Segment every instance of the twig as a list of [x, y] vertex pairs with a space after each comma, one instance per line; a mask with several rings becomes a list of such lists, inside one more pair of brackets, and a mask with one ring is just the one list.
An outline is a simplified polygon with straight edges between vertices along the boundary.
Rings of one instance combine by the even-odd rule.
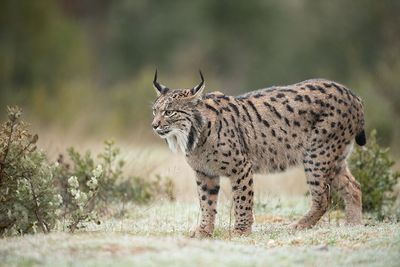
[[19, 154], [15, 157], [18, 158], [30, 147], [33, 143], [31, 141], [18, 153]]
[[34, 202], [35, 207], [34, 212], [37, 219], [40, 224], [41, 227], [43, 232], [45, 233], [49, 233], [49, 229], [47, 223], [43, 221], [41, 217], [39, 215], [39, 207], [37, 197], [32, 181], [28, 178], [27, 179], [29, 182], [32, 192], [32, 194]]

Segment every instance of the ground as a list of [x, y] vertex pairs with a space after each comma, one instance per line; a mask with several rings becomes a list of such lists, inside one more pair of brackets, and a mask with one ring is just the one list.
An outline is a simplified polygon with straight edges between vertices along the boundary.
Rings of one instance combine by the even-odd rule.
[[[128, 145], [123, 145], [123, 156], [127, 163], [127, 172], [144, 177], [153, 177], [158, 174], [172, 178], [176, 186], [176, 202], [170, 202], [162, 200], [145, 206], [125, 205], [116, 205], [113, 209], [126, 211], [124, 218], [110, 218], [103, 220], [100, 225], [93, 224], [73, 234], [66, 233], [64, 226], [60, 224], [57, 230], [47, 235], [40, 234], [0, 239], [0, 266], [159, 266], [281, 266], [400, 266], [400, 223], [377, 222], [368, 218], [368, 214], [364, 214], [364, 225], [355, 227], [344, 227], [342, 213], [330, 210], [314, 229], [295, 232], [289, 231], [289, 224], [301, 217], [310, 206], [310, 199], [305, 194], [307, 190], [304, 173], [301, 169], [294, 169], [282, 174], [255, 177], [255, 222], [252, 235], [245, 237], [237, 237], [230, 235], [233, 224], [231, 213], [231, 193], [228, 179], [222, 179], [215, 234], [212, 239], [198, 240], [189, 238], [189, 230], [199, 221], [199, 209], [193, 172], [180, 155], [172, 155], [169, 150], [150, 147], [135, 149]], [[45, 150], [52, 152], [54, 158], [65, 149], [49, 144]], [[96, 151], [96, 147], [89, 147], [92, 151]]]
[[246, 237], [235, 237], [230, 235], [230, 205], [228, 201], [220, 206], [215, 234], [212, 239], [200, 240], [188, 238], [188, 232], [198, 219], [198, 205], [194, 202], [160, 202], [147, 206], [127, 206], [128, 214], [124, 219], [107, 219], [99, 225], [92, 224], [86, 229], [73, 234], [62, 232], [62, 224], [58, 231], [47, 235], [40, 234], [0, 239], [0, 266], [159, 266], [274, 266], [295, 266], [299, 265], [318, 266], [400, 266], [400, 224], [377, 222], [366, 218], [366, 225], [355, 227], [342, 226], [342, 213], [330, 212], [314, 229], [295, 232], [289, 230], [288, 224], [298, 218], [307, 208], [309, 199], [305, 197], [270, 198], [258, 199], [255, 209], [256, 222], [251, 235]]

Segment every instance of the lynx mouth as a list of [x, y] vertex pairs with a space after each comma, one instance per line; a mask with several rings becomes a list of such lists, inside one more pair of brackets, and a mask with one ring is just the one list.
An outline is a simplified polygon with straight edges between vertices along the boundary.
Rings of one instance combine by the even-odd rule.
[[166, 136], [172, 131], [168, 129], [157, 129], [156, 132], [160, 137], [164, 138], [168, 137]]

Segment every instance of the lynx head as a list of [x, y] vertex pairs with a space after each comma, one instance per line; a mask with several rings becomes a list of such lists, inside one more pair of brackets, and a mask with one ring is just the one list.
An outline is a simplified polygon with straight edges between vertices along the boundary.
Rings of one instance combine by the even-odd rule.
[[200, 113], [196, 108], [198, 104], [205, 86], [204, 78], [200, 70], [201, 82], [193, 88], [185, 89], [171, 89], [157, 82], [157, 72], [156, 70], [153, 85], [158, 95], [153, 105], [153, 116], [154, 116], [152, 124], [153, 130], [162, 138], [166, 140], [171, 150], [175, 152], [180, 148], [184, 153], [189, 152], [194, 148], [197, 143], [199, 134], [203, 125], [203, 119]]

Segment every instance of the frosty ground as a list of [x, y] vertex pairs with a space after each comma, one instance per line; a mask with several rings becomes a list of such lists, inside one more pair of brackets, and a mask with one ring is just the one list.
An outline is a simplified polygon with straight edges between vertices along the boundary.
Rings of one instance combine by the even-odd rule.
[[259, 199], [255, 207], [256, 222], [251, 235], [246, 237], [235, 237], [230, 234], [231, 225], [230, 206], [228, 201], [220, 206], [216, 230], [213, 239], [199, 240], [188, 238], [188, 232], [198, 219], [198, 205], [194, 203], [175, 203], [161, 202], [148, 206], [129, 206], [129, 215], [124, 219], [109, 219], [98, 225], [93, 224], [83, 231], [72, 234], [57, 232], [46, 235], [40, 234], [0, 239], [0, 266], [185, 266], [293, 266], [297, 265], [318, 266], [400, 266], [400, 225], [392, 223], [381, 223], [366, 219], [366, 225], [355, 227], [346, 227], [342, 225], [342, 213], [330, 212], [318, 226], [310, 230], [295, 232], [290, 231], [288, 225], [297, 218], [306, 210], [309, 199], [296, 197], [283, 200], [279, 198]]
[[[233, 220], [229, 179], [222, 179], [215, 233], [212, 239], [198, 240], [189, 238], [189, 231], [199, 221], [199, 210], [193, 172], [180, 155], [171, 156], [169, 150], [149, 147], [136, 149], [126, 145], [123, 151], [124, 159], [127, 163], [127, 172], [144, 177], [151, 177], [158, 174], [170, 177], [176, 185], [176, 202], [170, 202], [163, 200], [144, 206], [119, 204], [113, 207], [114, 211], [124, 210], [126, 216], [105, 218], [100, 225], [93, 224], [73, 234], [68, 234], [62, 222], [53, 233], [46, 235], [40, 234], [0, 239], [0, 266], [190, 266], [331, 266], [400, 266], [400, 223], [378, 222], [369, 218], [369, 214], [364, 214], [364, 225], [355, 227], [347, 227], [343, 225], [343, 214], [331, 209], [317, 226], [310, 230], [292, 232], [288, 225], [300, 218], [309, 209], [310, 199], [304, 194], [307, 190], [303, 170], [294, 169], [282, 174], [255, 177], [255, 222], [252, 235], [245, 237], [238, 237], [231, 235]], [[62, 151], [66, 149], [49, 144], [47, 150], [54, 148]], [[90, 146], [87, 148], [95, 151], [96, 147]], [[52, 156], [56, 157], [58, 151], [54, 151]]]

